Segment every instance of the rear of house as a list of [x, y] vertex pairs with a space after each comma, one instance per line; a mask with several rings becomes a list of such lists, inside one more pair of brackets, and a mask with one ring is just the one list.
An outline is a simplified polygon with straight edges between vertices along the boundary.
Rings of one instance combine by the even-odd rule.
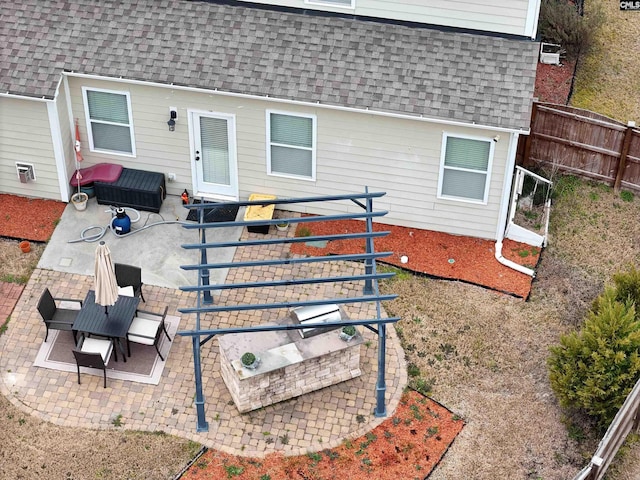
[[[4, 9], [0, 31], [17, 53], [0, 66], [0, 146], [0, 192], [67, 200], [72, 192], [68, 182], [75, 170], [74, 121], [78, 118], [85, 167], [103, 162], [164, 173], [169, 194], [180, 195], [185, 188], [195, 195], [213, 199], [245, 199], [255, 192], [287, 197], [348, 193], [368, 189], [388, 192], [374, 207], [387, 210], [386, 223], [493, 239], [503, 236], [518, 137], [527, 134], [538, 46], [534, 41], [538, 3], [518, 0], [507, 11], [496, 2], [466, 2], [447, 8], [426, 7], [425, 2], [330, 1], [281, 1], [260, 5], [254, 3], [178, 2], [160, 6], [153, 2], [75, 2], [51, 3], [32, 0]], [[33, 164], [35, 179], [21, 184], [15, 162]], [[314, 204], [307, 206], [308, 213], [331, 213]], [[346, 203], [333, 208], [345, 211], [359, 207]], [[426, 24], [440, 24], [454, 29], [427, 28]], [[170, 132], [168, 120], [176, 121]]]

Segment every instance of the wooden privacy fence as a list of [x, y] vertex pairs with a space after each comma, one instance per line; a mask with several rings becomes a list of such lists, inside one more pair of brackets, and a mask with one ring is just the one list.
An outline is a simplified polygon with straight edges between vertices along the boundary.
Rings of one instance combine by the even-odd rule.
[[628, 435], [633, 430], [637, 430], [640, 419], [639, 413], [640, 403], [640, 379], [635, 385], [617, 414], [600, 443], [589, 465], [588, 465], [574, 477], [573, 480], [599, 480], [603, 477], [616, 454]]
[[559, 171], [587, 177], [606, 182], [613, 186], [616, 190], [623, 188], [640, 192], [640, 130], [631, 122], [627, 125], [596, 113], [568, 106], [534, 102], [533, 106], [530, 135], [522, 138], [522, 142], [519, 149], [522, 154], [522, 162], [523, 166], [538, 165], [552, 172]]

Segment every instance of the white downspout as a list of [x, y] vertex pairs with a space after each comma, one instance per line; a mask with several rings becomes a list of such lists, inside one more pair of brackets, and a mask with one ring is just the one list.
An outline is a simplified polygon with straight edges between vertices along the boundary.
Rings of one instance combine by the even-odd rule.
[[505, 258], [502, 254], [503, 243], [511, 197], [513, 193], [511, 189], [513, 177], [513, 173], [515, 170], [515, 159], [519, 135], [516, 133], [510, 134], [510, 140], [508, 152], [507, 168], [505, 170], [505, 175], [503, 189], [502, 201], [496, 234], [495, 255], [496, 260], [503, 265], [535, 278], [535, 271], [510, 260]]

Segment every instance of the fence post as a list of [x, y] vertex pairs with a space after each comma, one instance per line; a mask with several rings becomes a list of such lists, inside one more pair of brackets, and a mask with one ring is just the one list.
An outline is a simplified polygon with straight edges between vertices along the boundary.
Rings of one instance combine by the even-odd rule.
[[640, 403], [636, 408], [635, 412], [634, 413], [634, 420], [632, 426], [632, 431], [637, 432], [640, 424]]
[[538, 104], [537, 102], [533, 102], [532, 106], [532, 110], [529, 135], [527, 137], [525, 142], [525, 146], [523, 154], [522, 165], [524, 166], [528, 166], [528, 162], [530, 157], [531, 145], [535, 122], [537, 116]]
[[618, 192], [620, 189], [621, 183], [626, 167], [627, 156], [629, 151], [633, 130], [635, 126], [635, 122], [629, 121], [625, 133], [617, 170], [615, 179], [614, 184], [614, 191]]

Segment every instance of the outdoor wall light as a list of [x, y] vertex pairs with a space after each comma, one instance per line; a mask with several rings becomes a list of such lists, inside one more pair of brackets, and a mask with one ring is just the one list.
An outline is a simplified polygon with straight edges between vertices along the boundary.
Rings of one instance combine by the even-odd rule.
[[169, 128], [169, 131], [175, 131], [176, 122], [177, 116], [177, 111], [174, 107], [170, 107], [170, 118], [167, 124]]

